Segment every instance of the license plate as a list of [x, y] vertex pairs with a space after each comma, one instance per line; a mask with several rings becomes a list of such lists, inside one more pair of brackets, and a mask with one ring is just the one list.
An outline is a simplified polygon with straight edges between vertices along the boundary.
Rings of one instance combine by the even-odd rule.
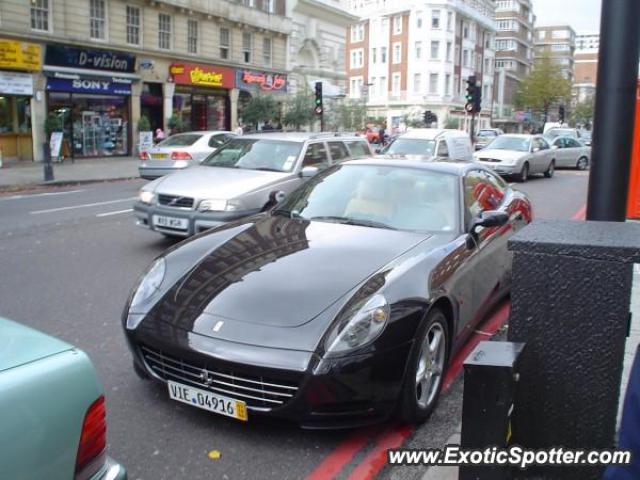
[[248, 417], [246, 405], [244, 401], [237, 400], [207, 391], [171, 381], [168, 381], [168, 388], [170, 398], [189, 405], [243, 421], [247, 421]]
[[163, 159], [168, 158], [168, 154], [164, 153], [151, 153], [150, 156], [153, 159]]
[[165, 227], [169, 228], [186, 230], [188, 227], [188, 219], [155, 215], [153, 217], [153, 222], [154, 226]]

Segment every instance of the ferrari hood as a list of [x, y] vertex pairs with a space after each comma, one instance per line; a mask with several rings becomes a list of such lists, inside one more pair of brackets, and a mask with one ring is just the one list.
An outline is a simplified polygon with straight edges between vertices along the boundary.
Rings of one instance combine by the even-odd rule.
[[168, 322], [181, 329], [208, 334], [211, 326], [209, 321], [205, 321], [207, 332], [200, 331], [198, 317], [216, 318], [229, 323], [242, 323], [248, 335], [254, 325], [277, 328], [288, 328], [300, 326], [312, 320], [357, 285], [396, 257], [430, 236], [423, 234], [315, 221], [292, 220], [284, 217], [267, 216], [247, 221], [239, 232], [200, 258], [190, 270], [171, 287], [150, 313], [158, 320]]

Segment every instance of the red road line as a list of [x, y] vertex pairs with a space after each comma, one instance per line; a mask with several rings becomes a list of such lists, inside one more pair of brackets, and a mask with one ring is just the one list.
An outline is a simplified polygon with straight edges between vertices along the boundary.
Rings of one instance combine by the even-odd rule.
[[[392, 424], [375, 437], [375, 446], [349, 476], [347, 480], [372, 480], [386, 464], [388, 449], [401, 447], [404, 442], [415, 430], [415, 426], [398, 424]], [[357, 431], [337, 446], [311, 474], [307, 476], [307, 480], [323, 480], [335, 478], [362, 448], [369, 443], [371, 429], [364, 431]], [[467, 356], [479, 342], [488, 338], [487, 334], [493, 335], [507, 321], [510, 311], [510, 302], [505, 302], [481, 325], [482, 333], [476, 332], [458, 352], [452, 359], [443, 382], [443, 392], [447, 391], [457, 377], [462, 372], [464, 361]], [[570, 219], [574, 220], [584, 220], [586, 213], [586, 205], [578, 210]]]

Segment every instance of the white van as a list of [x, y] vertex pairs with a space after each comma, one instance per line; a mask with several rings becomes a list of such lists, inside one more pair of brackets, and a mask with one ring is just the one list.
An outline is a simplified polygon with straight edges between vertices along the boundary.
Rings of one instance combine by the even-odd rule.
[[426, 160], [439, 160], [443, 159], [464, 160], [473, 161], [473, 150], [469, 135], [465, 132], [459, 130], [449, 129], [412, 129], [398, 136], [387, 146], [380, 153], [387, 155], [397, 155], [409, 158], [416, 157]]

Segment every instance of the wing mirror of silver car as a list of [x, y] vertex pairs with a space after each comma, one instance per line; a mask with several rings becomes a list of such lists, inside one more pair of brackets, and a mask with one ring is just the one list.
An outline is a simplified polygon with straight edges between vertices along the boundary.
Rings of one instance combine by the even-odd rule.
[[558, 145], [555, 145], [551, 146], [551, 148], [552, 150], [556, 150], [560, 148]]
[[269, 202], [273, 204], [274, 205], [281, 202], [282, 201], [286, 198], [286, 193], [281, 190], [277, 190], [275, 191], [270, 192], [269, 198]]
[[491, 210], [491, 211], [483, 211], [480, 217], [475, 219], [472, 225], [470, 233], [475, 235], [477, 228], [482, 227], [499, 227], [504, 225], [508, 223], [509, 219], [509, 215], [503, 212]]
[[303, 178], [308, 178], [312, 177], [318, 173], [319, 171], [318, 167], [310, 166], [306, 166], [305, 168], [304, 166], [300, 172], [300, 176]]

